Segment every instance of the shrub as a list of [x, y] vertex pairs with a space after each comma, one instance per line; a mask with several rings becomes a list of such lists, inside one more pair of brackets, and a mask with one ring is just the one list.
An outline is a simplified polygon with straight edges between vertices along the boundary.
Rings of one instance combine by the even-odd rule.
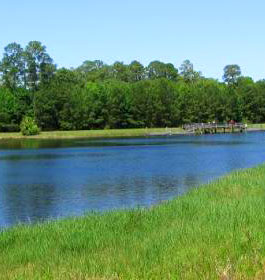
[[32, 135], [36, 135], [39, 134], [40, 130], [37, 125], [35, 121], [32, 117], [27, 116], [25, 117], [24, 117], [20, 125], [20, 129], [22, 134], [28, 136]]

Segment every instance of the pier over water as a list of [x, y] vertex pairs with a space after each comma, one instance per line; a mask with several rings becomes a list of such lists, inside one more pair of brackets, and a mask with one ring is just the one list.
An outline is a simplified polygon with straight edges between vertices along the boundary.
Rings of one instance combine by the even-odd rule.
[[207, 134], [224, 133], [243, 132], [247, 131], [247, 125], [242, 123], [225, 123], [221, 124], [217, 123], [192, 123], [190, 124], [185, 124], [183, 127], [184, 130], [189, 133], [200, 134]]

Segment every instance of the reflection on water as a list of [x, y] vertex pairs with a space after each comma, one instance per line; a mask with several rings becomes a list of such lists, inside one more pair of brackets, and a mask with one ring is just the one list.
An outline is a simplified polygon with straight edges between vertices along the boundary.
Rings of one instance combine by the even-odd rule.
[[265, 153], [265, 135], [261, 132], [256, 133], [215, 135], [144, 138], [101, 139], [57, 140], [16, 140], [0, 141], [0, 227], [10, 226], [19, 222], [32, 222], [65, 216], [80, 215], [90, 210], [104, 211], [109, 209], [151, 205], [184, 193], [194, 186], [213, 179], [235, 169], [249, 167], [263, 162]]

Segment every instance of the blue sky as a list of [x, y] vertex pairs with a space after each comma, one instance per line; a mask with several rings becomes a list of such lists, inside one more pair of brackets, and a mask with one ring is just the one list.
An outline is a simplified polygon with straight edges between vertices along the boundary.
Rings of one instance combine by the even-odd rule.
[[16, 42], [24, 46], [31, 40], [41, 41], [47, 47], [47, 51], [59, 67], [77, 67], [85, 60], [91, 60], [100, 59], [110, 64], [116, 61], [122, 61], [129, 63], [135, 59], [146, 65], [153, 60], [160, 60], [164, 62], [172, 62], [177, 68], [186, 59], [191, 60], [196, 70], [201, 71], [204, 76], [221, 79], [224, 66], [228, 64], [238, 64], [241, 68], [243, 75], [252, 77], [256, 80], [265, 78], [265, 19], [264, 15], [265, 7], [265, 1], [224, 0], [220, 1], [208, 0], [194, 1], [163, 0], [159, 1], [141, 0], [99, 0], [95, 1], [87, 0], [48, 0], [42, 1], [24, 0], [0, 1], [1, 14], [0, 19], [0, 52], [3, 53], [3, 49], [8, 43]]

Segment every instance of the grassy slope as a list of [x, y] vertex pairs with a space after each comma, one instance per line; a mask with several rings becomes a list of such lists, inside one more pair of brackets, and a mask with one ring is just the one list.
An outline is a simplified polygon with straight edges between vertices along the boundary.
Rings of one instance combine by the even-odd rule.
[[265, 279], [265, 165], [256, 168], [234, 173], [201, 188], [195, 189], [186, 195], [147, 210], [114, 211], [103, 215], [91, 214], [81, 218], [69, 219], [32, 226], [20, 226], [0, 233], [0, 279]]
[[157, 133], [165, 133], [170, 131], [173, 133], [184, 133], [184, 130], [181, 128], [144, 128], [140, 129], [119, 129], [97, 130], [93, 130], [71, 131], [58, 131], [42, 132], [36, 136], [25, 137], [20, 133], [0, 133], [0, 139], [9, 139], [32, 138], [41, 139], [74, 138], [78, 138], [85, 137], [89, 138], [102, 137], [115, 137], [144, 136], [148, 134]]

